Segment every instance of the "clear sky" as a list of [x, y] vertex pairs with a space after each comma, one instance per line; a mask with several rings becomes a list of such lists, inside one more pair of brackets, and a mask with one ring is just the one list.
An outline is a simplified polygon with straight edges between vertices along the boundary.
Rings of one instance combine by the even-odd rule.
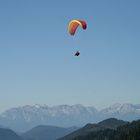
[[[52, 106], [52, 105], [67, 104], [71, 105], [74, 104], [93, 105], [99, 109], [115, 103], [132, 103], [136, 104], [140, 103], [140, 0], [11, 0], [0, 0], [0, 112], [11, 107], [29, 104], [46, 104]], [[68, 34], [67, 27], [70, 20], [74, 19], [82, 19], [86, 20], [88, 27], [86, 31], [79, 28], [75, 36], [73, 37]], [[81, 53], [80, 57], [75, 57], [74, 54], [78, 49]]]

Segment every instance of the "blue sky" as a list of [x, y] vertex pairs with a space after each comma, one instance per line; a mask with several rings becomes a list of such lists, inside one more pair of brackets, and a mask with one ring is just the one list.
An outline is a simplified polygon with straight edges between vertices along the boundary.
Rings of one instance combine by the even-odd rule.
[[[92, 105], [100, 109], [106, 106], [116, 103], [132, 103], [136, 104], [140, 103], [140, 15], [140, 0], [88, 0], [84, 1], [78, 0], [62, 0], [58, 1], [54, 0], [1, 0], [0, 3], [0, 112], [11, 107], [37, 103], [50, 105], [67, 104], [75, 104]], [[86, 31], [78, 29], [76, 35], [73, 37], [68, 34], [67, 28], [68, 22], [73, 19], [82, 19], [86, 20], [88, 27]], [[75, 50], [79, 50], [82, 54], [78, 57], [74, 57]]]

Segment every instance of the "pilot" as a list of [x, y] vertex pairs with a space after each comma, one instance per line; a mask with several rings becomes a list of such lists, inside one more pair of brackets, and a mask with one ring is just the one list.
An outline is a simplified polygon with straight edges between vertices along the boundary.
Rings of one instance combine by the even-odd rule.
[[79, 56], [80, 54], [80, 52], [78, 50], [75, 54], [75, 56]]

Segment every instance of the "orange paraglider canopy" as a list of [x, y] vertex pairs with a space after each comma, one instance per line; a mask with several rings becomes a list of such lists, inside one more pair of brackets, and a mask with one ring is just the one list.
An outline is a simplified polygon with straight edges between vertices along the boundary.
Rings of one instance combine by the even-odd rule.
[[74, 20], [70, 21], [70, 22], [68, 26], [68, 30], [71, 35], [74, 35], [79, 25], [83, 28], [81, 29], [84, 29], [84, 31], [87, 27], [87, 25], [85, 21], [83, 20]]

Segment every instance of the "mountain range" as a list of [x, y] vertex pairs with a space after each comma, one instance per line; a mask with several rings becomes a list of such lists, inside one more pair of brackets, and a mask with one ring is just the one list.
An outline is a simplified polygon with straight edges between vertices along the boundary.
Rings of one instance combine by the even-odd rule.
[[76, 130], [77, 129], [79, 129], [75, 127], [65, 128], [63, 128], [54, 126], [50, 126], [40, 125], [41, 126], [37, 126], [26, 132], [21, 134], [18, 134], [12, 130], [11, 130], [7, 128], [0, 128], [0, 140], [55, 140], [61, 137], [63, 137], [68, 134]]
[[41, 125], [50, 125], [63, 127], [67, 127], [76, 126], [81, 127], [87, 124], [88, 123], [96, 123], [105, 119], [110, 118], [115, 118], [127, 121], [131, 121], [135, 120], [140, 119], [140, 104], [136, 105], [130, 104], [115, 104], [109, 107], [105, 108], [101, 110], [97, 110], [95, 107], [91, 106], [87, 107], [88, 106], [78, 105], [80, 104], [76, 105], [62, 105], [54, 106], [50, 107], [46, 105], [35, 105], [31, 106], [29, 105], [9, 109], [0, 114], [0, 125], [13, 130], [17, 132], [23, 132], [28, 130], [36, 126]]
[[11, 130], [6, 128], [0, 128], [0, 140], [139, 140], [140, 138], [140, 120], [131, 122], [132, 123], [112, 118], [108, 118], [110, 119], [107, 119], [95, 124], [90, 124], [92, 123], [87, 124], [83, 127], [78, 129], [76, 128], [64, 128], [53, 126], [40, 125], [35, 127], [28, 131], [22, 134], [18, 134]]
[[85, 127], [79, 129], [75, 127], [65, 128], [54, 126], [40, 125], [33, 128], [21, 134], [18, 134], [16, 133], [12, 130], [5, 128], [0, 128], [0, 140], [59, 140], [57, 139], [64, 140], [70, 140], [76, 137], [81, 136], [85, 136], [89, 134], [90, 132], [94, 132], [106, 129], [106, 128], [115, 129], [119, 126], [126, 124], [128, 122], [126, 122], [112, 118], [105, 120], [97, 124], [88, 124], [84, 126]]

